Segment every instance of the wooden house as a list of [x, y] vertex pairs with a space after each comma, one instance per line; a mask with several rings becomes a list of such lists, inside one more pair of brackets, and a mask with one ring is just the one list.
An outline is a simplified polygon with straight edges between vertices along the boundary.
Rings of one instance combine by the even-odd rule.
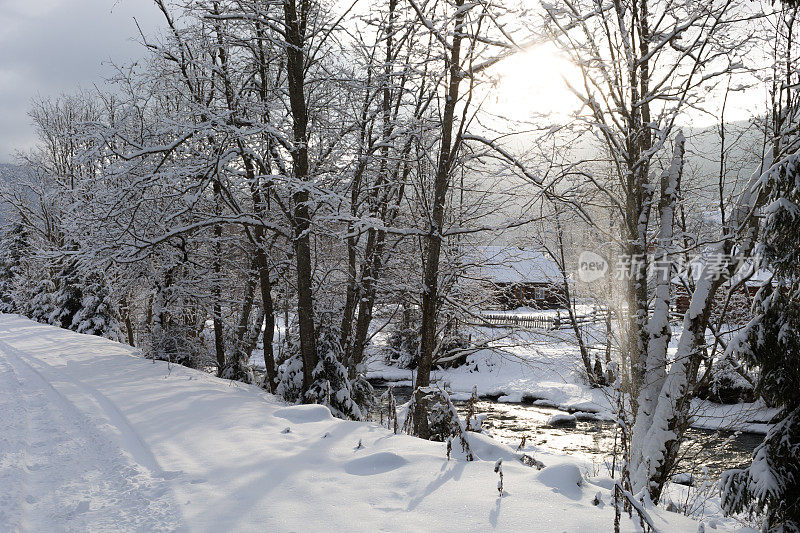
[[[724, 309], [725, 313], [725, 321], [730, 324], [744, 324], [751, 318], [751, 308], [755, 295], [760, 288], [771, 280], [771, 272], [762, 269], [757, 271], [744, 282], [740, 284], [739, 279], [727, 280], [716, 293], [712, 307], [712, 316], [718, 316]], [[675, 296], [673, 300], [673, 311], [682, 315], [688, 310], [691, 303], [691, 295], [687, 289], [685, 281], [677, 277], [673, 281]], [[731, 285], [737, 288], [729, 296]]]
[[553, 309], [565, 307], [566, 300], [563, 285], [563, 279], [560, 268], [546, 253], [510, 246], [476, 246], [466, 254], [470, 265], [466, 270], [468, 276], [476, 281], [491, 294], [492, 306], [506, 310], [516, 309], [522, 307], [538, 309]]

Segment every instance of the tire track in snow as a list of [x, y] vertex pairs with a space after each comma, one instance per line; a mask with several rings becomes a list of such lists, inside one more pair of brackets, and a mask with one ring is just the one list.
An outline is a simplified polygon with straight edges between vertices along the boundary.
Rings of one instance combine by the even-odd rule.
[[25, 467], [30, 440], [30, 431], [29, 414], [24, 399], [23, 384], [11, 365], [0, 356], [0, 487], [4, 487], [6, 491], [0, 491], [0, 531], [20, 531], [25, 529], [26, 504], [25, 500], [27, 476]]
[[[164, 471], [150, 449], [142, 440], [127, 418], [111, 400], [95, 388], [72, 375], [68, 369], [56, 368], [41, 360], [30, 356], [23, 351], [16, 350], [14, 354], [51, 386], [55, 383], [64, 388], [72, 389], [80, 395], [89, 398], [96, 407], [107, 417], [107, 421], [113, 432], [118, 434], [121, 448], [131, 456], [136, 463], [150, 471], [153, 476], [170, 479], [180, 473]], [[68, 398], [54, 388], [55, 392], [79, 412], [82, 410], [73, 404]]]
[[[58, 372], [56, 380], [44, 367], [36, 368], [36, 363], [46, 364], [0, 340], [0, 355], [16, 376], [21, 395], [24, 399], [29, 427], [29, 437], [16, 445], [25, 449], [26, 462], [21, 465], [28, 480], [23, 488], [28, 521], [20, 524], [19, 529], [41, 531], [56, 529], [65, 531], [126, 530], [171, 531], [180, 529], [181, 517], [168, 483], [153, 457], [135, 433], [124, 417], [108, 398], [98, 399], [99, 391], [94, 393]], [[104, 420], [90, 419], [68, 396], [73, 394], [97, 407], [109, 419], [120, 439], [110, 438], [101, 431]], [[0, 494], [8, 490], [0, 486]]]

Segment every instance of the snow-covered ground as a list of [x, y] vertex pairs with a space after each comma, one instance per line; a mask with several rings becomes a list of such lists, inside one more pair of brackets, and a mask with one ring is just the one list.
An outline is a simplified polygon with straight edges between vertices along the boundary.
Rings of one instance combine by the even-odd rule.
[[[542, 471], [520, 464], [513, 450], [479, 434], [471, 438], [478, 461], [446, 460], [445, 445], [394, 434], [376, 424], [334, 420], [322, 406], [286, 406], [258, 388], [218, 379], [202, 372], [143, 359], [127, 346], [0, 314], [0, 531], [490, 531], [610, 531], [614, 520], [609, 478], [587, 478], [580, 463], [553, 454], [536, 457], [547, 465]], [[678, 514], [651, 508], [653, 519], [660, 531], [697, 532], [699, 523]], [[498, 498], [495, 460], [503, 458], [505, 494]], [[638, 521], [623, 517], [623, 531], [638, 531]], [[600, 505], [590, 503], [599, 494]]]

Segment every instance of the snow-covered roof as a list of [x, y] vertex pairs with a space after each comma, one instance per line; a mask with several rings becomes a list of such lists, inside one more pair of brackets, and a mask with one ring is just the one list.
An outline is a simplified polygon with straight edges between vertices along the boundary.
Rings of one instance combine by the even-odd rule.
[[545, 282], [551, 283], [561, 281], [561, 273], [557, 264], [543, 252], [524, 249], [513, 246], [476, 246], [466, 251], [465, 259], [469, 276], [497, 283]]

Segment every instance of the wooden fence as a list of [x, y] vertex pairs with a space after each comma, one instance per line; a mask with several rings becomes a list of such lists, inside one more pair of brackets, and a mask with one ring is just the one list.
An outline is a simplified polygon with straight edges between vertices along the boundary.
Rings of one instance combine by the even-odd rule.
[[[518, 315], [495, 313], [483, 313], [468, 318], [464, 323], [475, 326], [502, 327], [515, 327], [529, 329], [534, 329], [549, 330], [571, 328], [572, 325], [566, 312], [562, 316], [544, 315]], [[581, 325], [605, 321], [607, 316], [607, 311], [597, 311], [589, 314], [576, 317], [576, 322]]]

